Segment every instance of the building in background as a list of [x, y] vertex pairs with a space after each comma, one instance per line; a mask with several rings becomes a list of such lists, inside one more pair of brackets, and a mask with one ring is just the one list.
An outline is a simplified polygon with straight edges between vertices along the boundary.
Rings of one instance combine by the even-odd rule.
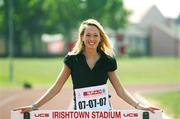
[[63, 39], [63, 35], [61, 34], [52, 34], [54, 35], [50, 34], [43, 34], [41, 38], [43, 42], [47, 44], [46, 47], [47, 45], [47, 53], [53, 55], [59, 55], [64, 54], [65, 44], [64, 40]]
[[154, 6], [150, 8], [150, 9], [144, 16], [139, 23], [130, 25], [126, 28], [124, 33], [125, 37], [125, 43], [127, 46], [127, 54], [131, 56], [142, 56], [146, 55], [157, 56], [180, 56], [180, 40], [179, 33], [180, 26], [178, 21], [178, 17], [177, 19], [173, 19], [165, 18], [163, 15], [156, 6]]

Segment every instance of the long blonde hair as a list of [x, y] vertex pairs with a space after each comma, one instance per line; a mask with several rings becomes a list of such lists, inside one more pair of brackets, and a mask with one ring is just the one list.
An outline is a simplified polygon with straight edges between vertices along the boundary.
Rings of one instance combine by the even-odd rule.
[[113, 57], [114, 56], [114, 52], [111, 45], [109, 41], [109, 38], [105, 32], [101, 24], [97, 21], [93, 19], [90, 19], [83, 21], [80, 26], [79, 29], [78, 39], [73, 49], [69, 54], [71, 55], [75, 55], [80, 53], [83, 49], [84, 47], [82, 39], [81, 39], [84, 34], [84, 32], [88, 25], [91, 25], [97, 27], [98, 31], [99, 30], [101, 38], [101, 42], [99, 43], [98, 48], [108, 55]]

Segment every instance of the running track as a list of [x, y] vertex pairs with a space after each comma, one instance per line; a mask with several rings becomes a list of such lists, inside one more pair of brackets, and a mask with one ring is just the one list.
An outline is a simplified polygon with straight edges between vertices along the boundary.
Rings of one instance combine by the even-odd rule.
[[[37, 88], [35, 89], [26, 90], [22, 89], [0, 89], [0, 119], [10, 119], [10, 111], [14, 108], [26, 105], [28, 105], [32, 104], [32, 102], [36, 101], [40, 96], [44, 94], [47, 89], [48, 88]], [[56, 110], [65, 109], [69, 109], [71, 108], [72, 100], [72, 88], [67, 87], [63, 87], [62, 91], [55, 97], [50, 101], [40, 108], [43, 109], [58, 109]], [[140, 93], [144, 93], [161, 91], [178, 90], [180, 90], [180, 84], [168, 84], [164, 85], [159, 85], [133, 86], [129, 86], [125, 87], [127, 90], [131, 92], [131, 94]], [[112, 87], [108, 87], [110, 88], [110, 92], [112, 96], [111, 98], [111, 102], [113, 107], [113, 109], [133, 109], [132, 107], [119, 98], [117, 96], [113, 88]]]

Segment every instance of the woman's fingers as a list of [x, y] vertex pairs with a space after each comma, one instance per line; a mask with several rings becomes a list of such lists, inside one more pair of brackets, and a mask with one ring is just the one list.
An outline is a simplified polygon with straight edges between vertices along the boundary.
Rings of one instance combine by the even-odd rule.
[[144, 110], [151, 111], [149, 112], [155, 113], [155, 110], [160, 110], [160, 109], [152, 107], [147, 107], [149, 108], [144, 108]]
[[146, 110], [151, 112], [154, 113], [155, 113], [153, 109], [151, 108], [147, 108]]
[[21, 107], [13, 109], [13, 111], [20, 111], [21, 113], [28, 112], [32, 111], [32, 107], [31, 106], [27, 106], [25, 107]]
[[161, 110], [159, 108], [151, 107], [150, 106], [151, 109], [156, 110]]
[[29, 108], [25, 108], [21, 110], [21, 113], [23, 113], [32, 111], [33, 110]]
[[21, 110], [25, 107], [20, 107], [13, 109], [13, 111], [16, 111]]

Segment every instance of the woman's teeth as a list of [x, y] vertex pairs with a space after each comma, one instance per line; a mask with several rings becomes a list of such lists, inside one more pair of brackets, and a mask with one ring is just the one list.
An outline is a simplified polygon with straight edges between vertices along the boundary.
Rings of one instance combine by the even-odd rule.
[[89, 42], [90, 45], [94, 45], [96, 43], [92, 42]]

